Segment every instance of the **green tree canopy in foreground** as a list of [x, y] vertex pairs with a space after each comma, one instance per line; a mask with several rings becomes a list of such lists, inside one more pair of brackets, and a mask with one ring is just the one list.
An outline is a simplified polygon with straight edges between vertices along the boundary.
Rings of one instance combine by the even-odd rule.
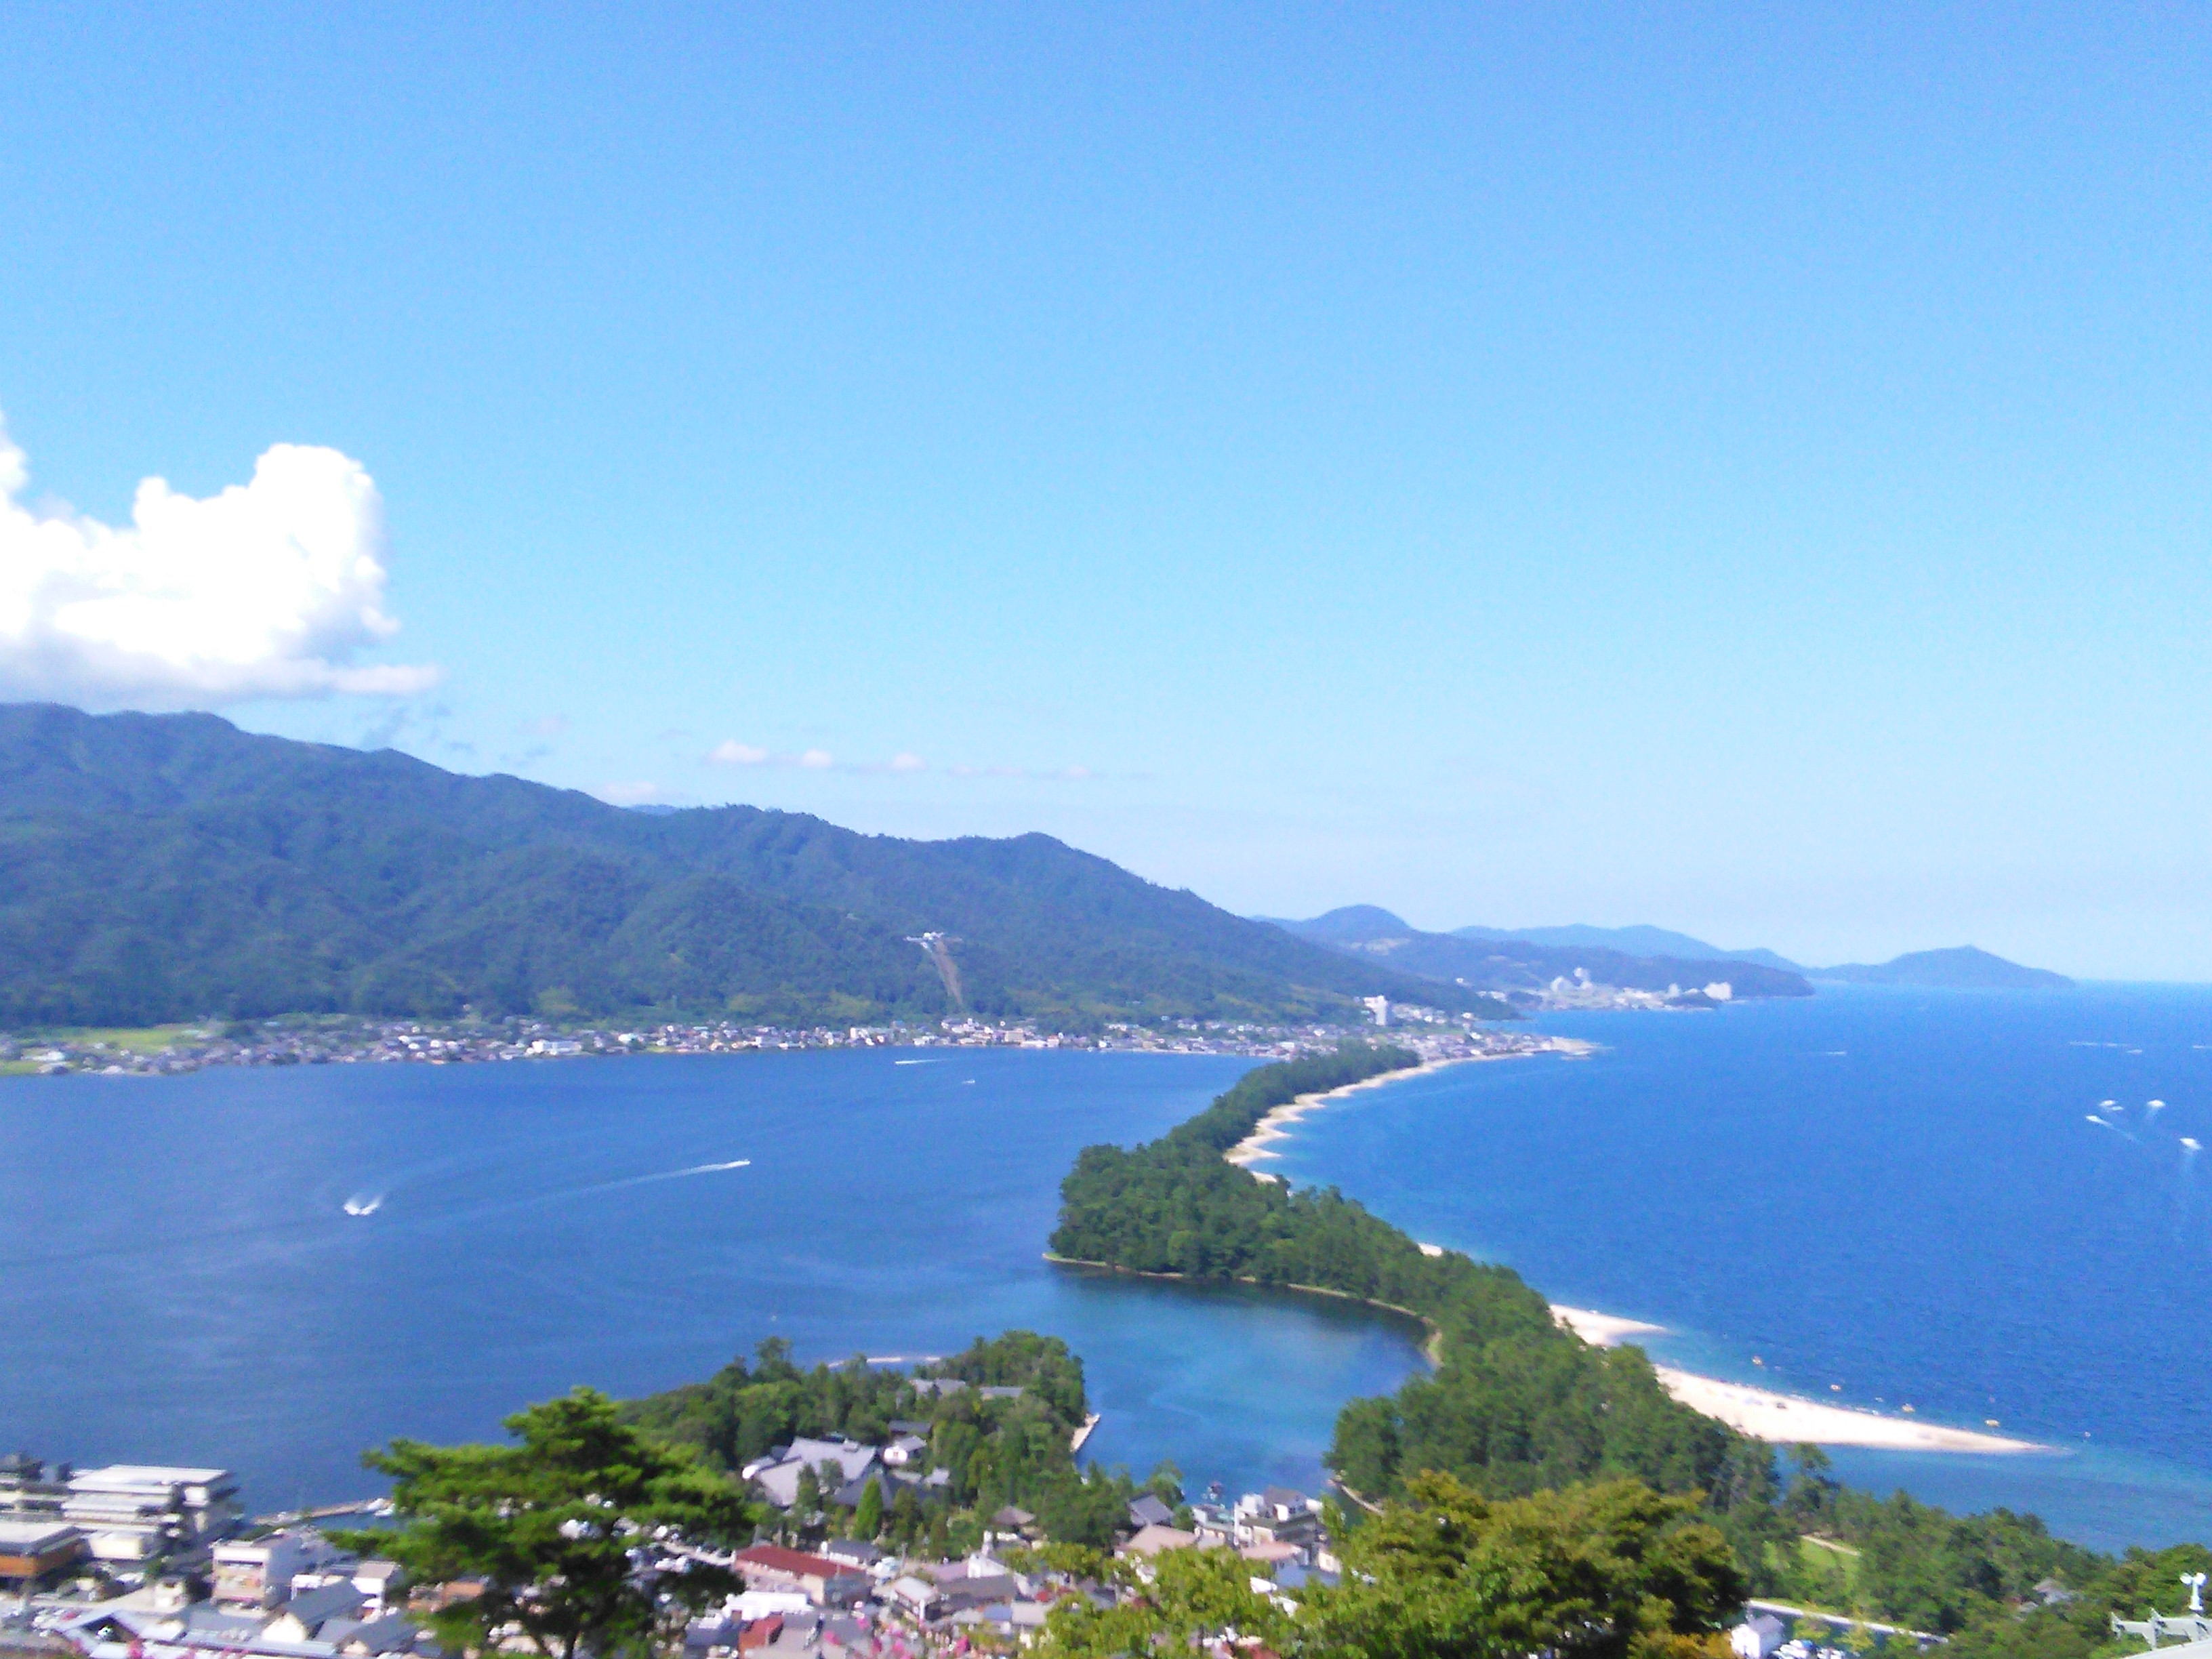
[[1296, 1615], [1253, 1586], [1251, 1565], [1228, 1551], [1170, 1551], [1147, 1564], [1115, 1566], [1127, 1593], [1121, 1606], [1103, 1610], [1070, 1597], [1050, 1614], [1042, 1651], [1086, 1659], [1188, 1650], [1198, 1638], [1231, 1630], [1288, 1656], [1364, 1656], [1370, 1659], [1499, 1659], [1540, 1652], [1571, 1659], [1680, 1659], [1718, 1651], [1717, 1631], [1735, 1616], [1745, 1589], [1727, 1540], [1697, 1519], [1695, 1500], [1662, 1495], [1635, 1481], [1613, 1481], [1493, 1503], [1449, 1475], [1417, 1478], [1406, 1501], [1391, 1503], [1350, 1539], [1343, 1586], [1311, 1594]]
[[750, 1537], [753, 1516], [732, 1483], [681, 1449], [648, 1437], [621, 1421], [614, 1401], [586, 1388], [532, 1407], [505, 1420], [518, 1444], [437, 1447], [403, 1438], [364, 1456], [367, 1466], [392, 1478], [399, 1530], [374, 1536], [374, 1547], [400, 1563], [417, 1583], [481, 1579], [483, 1593], [435, 1616], [440, 1635], [456, 1645], [489, 1650], [511, 1626], [548, 1659], [574, 1659], [580, 1649], [601, 1659], [649, 1648], [672, 1634], [665, 1624], [741, 1588], [734, 1573], [694, 1562], [684, 1572], [643, 1576], [631, 1555], [659, 1527], [674, 1527], [691, 1543], [737, 1543]]

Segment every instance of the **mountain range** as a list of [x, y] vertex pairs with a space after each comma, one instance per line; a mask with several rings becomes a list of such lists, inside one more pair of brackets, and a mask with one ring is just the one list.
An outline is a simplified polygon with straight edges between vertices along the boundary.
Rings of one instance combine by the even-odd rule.
[[[1539, 990], [1557, 980], [1584, 975], [1595, 984], [1653, 992], [1695, 991], [1716, 981], [1727, 981], [1733, 997], [1810, 996], [1814, 988], [1793, 966], [1777, 967], [1720, 954], [1705, 946], [1701, 955], [1646, 954], [1599, 945], [1543, 943], [1499, 930], [1468, 929], [1451, 933], [1425, 933], [1378, 906], [1351, 906], [1304, 921], [1278, 921], [1275, 925], [1298, 937], [1447, 984], [1507, 992]], [[1653, 928], [1630, 930], [1638, 937], [1680, 938]], [[1601, 933], [1603, 930], [1559, 929], [1545, 932]]]
[[805, 815], [733, 806], [645, 814], [514, 777], [459, 775], [392, 750], [368, 752], [246, 733], [213, 714], [89, 714], [57, 705], [0, 705], [0, 1026], [150, 1024], [204, 1016], [330, 1012], [384, 1015], [708, 1013], [779, 1023], [856, 1024], [965, 1012], [1082, 1029], [1109, 1018], [1358, 1019], [1370, 994], [1498, 1014], [1498, 1001], [1243, 919], [1042, 835], [926, 842], [861, 835]]
[[1725, 950], [1686, 934], [1648, 925], [1609, 928], [1579, 924], [1514, 930], [1471, 926], [1441, 933], [1424, 933], [1381, 908], [1355, 904], [1305, 921], [1278, 921], [1273, 924], [1315, 942], [1388, 961], [1397, 967], [1467, 985], [1508, 990], [1539, 986], [1581, 969], [1599, 983], [1641, 990], [1724, 979], [1737, 996], [1809, 995], [1813, 981], [1936, 988], [2069, 989], [2074, 982], [2063, 975], [2017, 964], [1971, 945], [1909, 953], [1885, 963], [1808, 968], [1766, 949]]

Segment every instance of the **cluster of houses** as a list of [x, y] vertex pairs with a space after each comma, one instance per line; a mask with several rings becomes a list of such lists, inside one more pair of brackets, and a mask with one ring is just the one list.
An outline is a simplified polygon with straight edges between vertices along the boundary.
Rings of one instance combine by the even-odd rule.
[[[392, 1561], [356, 1557], [306, 1526], [242, 1538], [236, 1485], [225, 1470], [130, 1465], [52, 1470], [21, 1454], [0, 1459], [0, 1587], [19, 1592], [12, 1610], [0, 1599], [0, 1648], [68, 1659], [446, 1659], [426, 1625], [429, 1615], [482, 1590], [472, 1583], [407, 1587]], [[889, 1553], [866, 1540], [831, 1540], [802, 1549], [763, 1541], [726, 1556], [671, 1539], [648, 1544], [641, 1571], [681, 1571], [685, 1557], [735, 1569], [744, 1589], [686, 1628], [684, 1659], [747, 1659], [757, 1653], [823, 1659], [901, 1659], [967, 1648], [985, 1633], [1024, 1645], [1067, 1597], [1109, 1608], [1121, 1592], [1114, 1585], [1042, 1568], [1020, 1546], [1039, 1541], [1035, 1516], [1010, 1506], [992, 1516], [981, 1549], [946, 1562]], [[1342, 1570], [1317, 1499], [1274, 1486], [1226, 1504], [1218, 1486], [1202, 1501], [1176, 1509], [1146, 1493], [1130, 1503], [1117, 1554], [1141, 1564], [1175, 1550], [1231, 1550], [1245, 1565], [1252, 1589], [1291, 1611], [1309, 1588], [1338, 1583]], [[853, 1504], [866, 1480], [928, 1486], [924, 1424], [898, 1424], [885, 1444], [800, 1439], [744, 1471], [769, 1501], [792, 1508], [808, 1471], [826, 1499]], [[1826, 1650], [1789, 1640], [1779, 1620], [1756, 1609], [1729, 1641], [1737, 1659], [1826, 1659]]]
[[[1097, 1031], [1066, 1034], [1030, 1022], [951, 1018], [929, 1024], [790, 1027], [721, 1021], [663, 1024], [629, 1030], [581, 1028], [518, 1018], [500, 1021], [279, 1020], [250, 1027], [177, 1028], [156, 1046], [118, 1036], [61, 1036], [23, 1039], [0, 1033], [0, 1066], [40, 1072], [166, 1074], [222, 1065], [273, 1066], [407, 1062], [438, 1064], [656, 1054], [693, 1054], [856, 1048], [1066, 1048], [1131, 1052], [1232, 1054], [1275, 1060], [1334, 1051], [1346, 1039], [1370, 1034], [1354, 1027], [1189, 1019], [1111, 1023]], [[1369, 999], [1371, 1017], [1428, 1059], [1522, 1051], [1535, 1040], [1474, 1024], [1471, 1016], [1377, 1000]]]
[[[21, 1593], [18, 1619], [55, 1647], [94, 1659], [197, 1659], [211, 1652], [278, 1659], [438, 1659], [438, 1648], [416, 1618], [426, 1607], [402, 1602], [398, 1566], [343, 1552], [313, 1530], [279, 1530], [250, 1540], [234, 1535], [242, 1522], [236, 1484], [227, 1470], [126, 1464], [82, 1470], [45, 1464], [21, 1453], [0, 1458], [0, 1584]], [[196, 1598], [194, 1583], [211, 1592]]]
[[[0, 1599], [0, 1646], [90, 1659], [445, 1659], [428, 1626], [428, 1615], [481, 1590], [475, 1583], [407, 1587], [392, 1561], [356, 1557], [305, 1525], [244, 1537], [236, 1484], [225, 1470], [131, 1465], [77, 1470], [18, 1455], [0, 1460], [0, 1589], [18, 1592], [13, 1606]], [[1039, 1569], [1015, 1547], [1039, 1541], [1035, 1516], [1010, 1506], [992, 1516], [981, 1549], [950, 1562], [890, 1554], [864, 1540], [833, 1540], [801, 1550], [763, 1541], [725, 1557], [672, 1539], [653, 1543], [641, 1571], [678, 1569], [684, 1556], [734, 1568], [745, 1588], [687, 1630], [686, 1659], [732, 1659], [754, 1652], [889, 1659], [953, 1648], [985, 1632], [1018, 1642], [1041, 1628], [1055, 1604], [1071, 1595], [1111, 1607], [1115, 1587]], [[1129, 1504], [1121, 1554], [1141, 1561], [1175, 1549], [1231, 1549], [1248, 1562], [1253, 1589], [1290, 1605], [1308, 1585], [1334, 1583], [1340, 1570], [1316, 1499], [1277, 1487], [1224, 1504], [1218, 1490], [1182, 1512], [1147, 1493]], [[929, 1486], [922, 1423], [900, 1423], [884, 1444], [799, 1439], [744, 1471], [764, 1496], [789, 1508], [808, 1470], [828, 1498], [855, 1503], [865, 1481]]]
[[[1042, 1627], [1054, 1606], [1072, 1596], [1110, 1607], [1119, 1592], [1109, 1584], [1008, 1562], [1015, 1547], [1036, 1540], [1035, 1516], [1009, 1506], [993, 1515], [983, 1547], [963, 1559], [940, 1562], [891, 1555], [865, 1541], [834, 1539], [804, 1550], [763, 1543], [737, 1553], [732, 1562], [748, 1588], [714, 1615], [693, 1622], [686, 1640], [692, 1659], [740, 1659], [750, 1654], [897, 1655], [926, 1650], [982, 1631], [1021, 1643]], [[1293, 1490], [1270, 1488], [1228, 1504], [1214, 1500], [1189, 1506], [1189, 1527], [1176, 1527], [1176, 1512], [1155, 1495], [1141, 1494], [1129, 1505], [1120, 1555], [1142, 1561], [1175, 1549], [1231, 1549], [1249, 1565], [1252, 1589], [1290, 1607], [1308, 1585], [1336, 1583], [1341, 1570], [1322, 1520], [1322, 1504]], [[846, 1453], [846, 1466], [862, 1467], [842, 1442], [797, 1443], [800, 1456], [829, 1446]], [[795, 1459], [766, 1465], [766, 1472], [793, 1468]], [[875, 1479], [896, 1471], [878, 1461]]]

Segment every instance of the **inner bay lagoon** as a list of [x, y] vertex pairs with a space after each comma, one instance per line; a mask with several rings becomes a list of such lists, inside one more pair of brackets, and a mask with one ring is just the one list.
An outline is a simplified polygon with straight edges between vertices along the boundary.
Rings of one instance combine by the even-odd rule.
[[1147, 1139], [1198, 1111], [1254, 1062], [1223, 1057], [905, 1048], [454, 1066], [371, 1065], [211, 1069], [176, 1078], [0, 1079], [0, 1438], [50, 1459], [204, 1464], [236, 1470], [257, 1512], [374, 1494], [359, 1453], [398, 1435], [440, 1441], [496, 1437], [503, 1415], [580, 1382], [628, 1397], [700, 1379], [768, 1336], [789, 1339], [800, 1361], [944, 1353], [1010, 1327], [1060, 1334], [1083, 1358], [1098, 1426], [1085, 1455], [1143, 1473], [1165, 1456], [1194, 1482], [1316, 1484], [1336, 1410], [1347, 1397], [1389, 1389], [1420, 1366], [1419, 1328], [1327, 1298], [1181, 1286], [1055, 1268], [1042, 1260], [1064, 1174], [1085, 1144]]
[[[801, 1359], [937, 1353], [1012, 1326], [1059, 1334], [1084, 1358], [1100, 1425], [1087, 1454], [1143, 1472], [1167, 1457], [1193, 1482], [1315, 1484], [1337, 1407], [1419, 1370], [1417, 1329], [1340, 1301], [1083, 1274], [1042, 1261], [1062, 1175], [1084, 1144], [1148, 1139], [1195, 1112], [1253, 1062], [1232, 1058], [915, 1049], [456, 1066], [363, 1066], [0, 1080], [0, 1437], [52, 1458], [210, 1462], [238, 1469], [259, 1510], [373, 1492], [358, 1452], [390, 1437], [489, 1437], [507, 1411], [582, 1382], [627, 1396], [700, 1378], [768, 1334], [789, 1338]], [[1264, 1169], [1338, 1186], [1418, 1237], [1512, 1264], [1553, 1299], [1663, 1324], [1654, 1357], [1705, 1374], [1977, 1427], [1987, 1419], [2061, 1451], [2010, 1458], [1836, 1450], [1844, 1479], [1966, 1510], [2009, 1505], [2100, 1547], [2212, 1535], [2212, 1407], [2203, 1394], [2212, 1206], [2183, 1137], [2212, 1141], [2212, 991], [2093, 986], [2069, 994], [1846, 991], [1707, 1013], [1547, 1016], [1538, 1026], [1601, 1044], [1595, 1056], [1462, 1066], [1352, 1096], [1304, 1121]]]

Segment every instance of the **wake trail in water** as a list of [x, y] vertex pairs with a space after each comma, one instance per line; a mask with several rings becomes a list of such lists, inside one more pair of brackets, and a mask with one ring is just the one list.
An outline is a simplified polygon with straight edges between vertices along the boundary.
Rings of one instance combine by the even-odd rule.
[[589, 1193], [617, 1189], [652, 1183], [731, 1171], [749, 1167], [751, 1162], [748, 1158], [723, 1162], [705, 1164], [599, 1183], [579, 1189], [563, 1196], [579, 1196]]

